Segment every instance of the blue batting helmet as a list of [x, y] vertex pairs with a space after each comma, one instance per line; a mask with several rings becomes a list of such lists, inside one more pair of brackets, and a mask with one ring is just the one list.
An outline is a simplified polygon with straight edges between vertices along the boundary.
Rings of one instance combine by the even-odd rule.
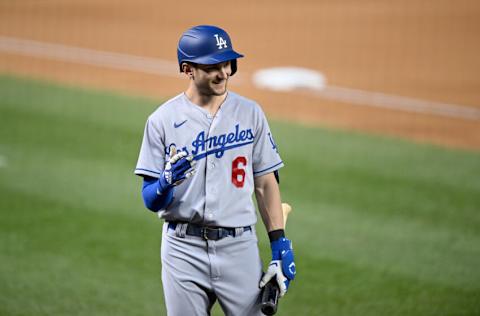
[[231, 61], [231, 65], [232, 71], [231, 75], [235, 74], [237, 67], [236, 59], [244, 56], [234, 51], [232, 45], [231, 40], [227, 32], [220, 28], [215, 26], [205, 25], [201, 25], [191, 28], [183, 33], [179, 41], [177, 51], [179, 67], [181, 72], [183, 71], [181, 66], [183, 62], [189, 62], [208, 65], [215, 64], [227, 61]]

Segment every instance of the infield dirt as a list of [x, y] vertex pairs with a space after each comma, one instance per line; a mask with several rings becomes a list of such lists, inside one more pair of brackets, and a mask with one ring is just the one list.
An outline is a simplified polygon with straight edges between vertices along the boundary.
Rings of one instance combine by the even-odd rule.
[[[331, 85], [480, 108], [480, 42], [478, 38], [480, 27], [480, 2], [468, 0], [454, 1], [332, 1], [249, 1], [235, 2], [200, 1], [164, 2], [144, 0], [132, 1], [93, 0], [71, 1], [49, 0], [41, 1], [0, 2], [0, 35], [11, 37], [170, 60], [175, 63], [177, 39], [185, 29], [198, 24], [213, 24], [222, 26], [231, 34], [236, 49], [247, 57], [239, 61], [239, 74], [233, 78], [231, 89], [258, 101], [272, 118], [394, 135], [444, 145], [478, 150], [480, 146], [480, 121], [373, 107], [367, 104], [357, 105], [323, 99], [301, 92], [274, 92], [257, 89], [251, 82], [251, 75], [258, 69], [279, 66], [298, 66], [320, 71]], [[177, 94], [185, 88], [186, 80], [181, 77], [165, 77], [130, 71], [123, 71], [49, 59], [22, 56], [3, 52], [0, 56], [0, 72], [23, 75], [83, 86], [113, 89], [124, 92], [165, 98]]]

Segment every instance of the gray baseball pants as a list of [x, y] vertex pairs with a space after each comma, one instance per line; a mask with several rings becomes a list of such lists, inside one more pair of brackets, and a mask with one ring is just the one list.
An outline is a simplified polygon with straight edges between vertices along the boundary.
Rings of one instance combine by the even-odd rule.
[[217, 299], [225, 314], [242, 316], [249, 315], [263, 315], [260, 310], [259, 301], [260, 290], [258, 285], [262, 275], [262, 267], [255, 230], [247, 231], [240, 236], [235, 237], [231, 236], [215, 241], [187, 235], [183, 237], [168, 227], [168, 223], [164, 223], [163, 229], [161, 250], [162, 278], [167, 314], [171, 316], [200, 315], [210, 315], [210, 310]]

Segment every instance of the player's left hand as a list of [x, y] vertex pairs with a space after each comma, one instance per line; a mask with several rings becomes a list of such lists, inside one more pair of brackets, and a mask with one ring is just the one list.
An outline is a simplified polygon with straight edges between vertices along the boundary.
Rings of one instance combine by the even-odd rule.
[[291, 241], [284, 237], [283, 237], [273, 242], [271, 242], [272, 258], [267, 271], [260, 282], [260, 287], [265, 286], [271, 279], [275, 277], [280, 290], [280, 296], [282, 297], [287, 292], [290, 282], [295, 278], [296, 270], [292, 246]]

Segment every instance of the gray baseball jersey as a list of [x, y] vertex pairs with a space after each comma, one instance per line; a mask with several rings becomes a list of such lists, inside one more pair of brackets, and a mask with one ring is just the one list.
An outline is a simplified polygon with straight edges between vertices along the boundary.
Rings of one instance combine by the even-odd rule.
[[158, 211], [159, 216], [168, 221], [183, 221], [211, 226], [234, 227], [253, 225], [257, 219], [252, 197], [254, 189], [254, 178], [277, 170], [283, 166], [265, 116], [259, 105], [253, 101], [228, 91], [226, 99], [214, 117], [206, 110], [192, 103], [183, 93], [169, 100], [150, 115], [147, 121], [139, 157], [135, 171], [136, 175], [145, 175], [158, 178], [163, 170], [169, 155], [169, 149], [171, 145], [194, 156], [197, 161], [196, 174], [175, 188], [174, 200], [166, 209]]

